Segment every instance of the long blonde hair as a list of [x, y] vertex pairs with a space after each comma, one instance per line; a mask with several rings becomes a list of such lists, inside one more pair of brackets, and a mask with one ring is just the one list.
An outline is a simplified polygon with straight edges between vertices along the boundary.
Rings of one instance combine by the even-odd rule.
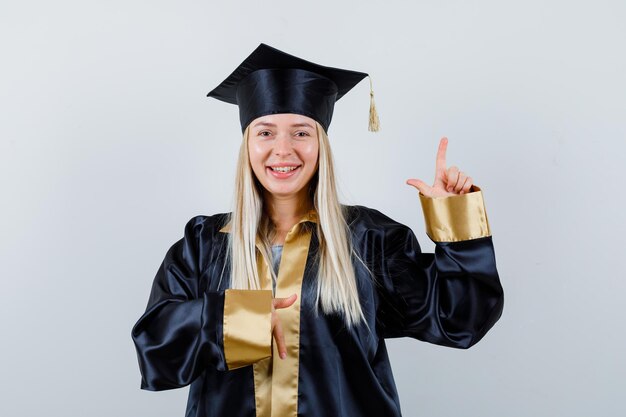
[[[359, 299], [355, 272], [352, 262], [353, 256], [367, 269], [359, 255], [354, 251], [344, 210], [338, 199], [333, 159], [328, 137], [322, 126], [316, 122], [319, 144], [318, 169], [309, 183], [309, 196], [318, 214], [317, 233], [319, 243], [317, 287], [315, 305], [322, 307], [322, 311], [327, 314], [336, 313], [342, 314], [347, 327], [351, 327], [365, 320]], [[250, 165], [248, 148], [249, 128], [244, 131], [237, 162], [233, 210], [230, 216], [231, 228], [228, 241], [228, 255], [232, 265], [230, 281], [230, 288], [239, 289], [261, 289], [257, 263], [256, 238], [258, 233], [261, 243], [260, 248], [265, 259], [272, 260], [271, 245], [274, 227], [268, 216], [263, 216], [263, 188], [256, 178]], [[273, 279], [277, 280], [273, 268], [269, 268]]]

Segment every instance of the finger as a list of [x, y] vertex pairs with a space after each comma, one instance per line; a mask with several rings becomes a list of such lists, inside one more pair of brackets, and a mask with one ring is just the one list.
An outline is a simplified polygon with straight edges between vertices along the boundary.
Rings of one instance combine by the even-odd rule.
[[297, 297], [297, 294], [293, 294], [289, 297], [285, 298], [274, 298], [273, 301], [274, 308], [286, 308], [292, 305], [295, 301]]
[[277, 349], [281, 358], [284, 359], [286, 356], [286, 343], [285, 345], [284, 335], [280, 321], [276, 315], [276, 320], [273, 331], [275, 340], [277, 344]]
[[459, 169], [455, 166], [451, 166], [447, 171], [447, 182], [445, 186], [448, 192], [452, 192], [456, 186], [457, 183], [459, 178]]
[[446, 163], [446, 155], [448, 140], [446, 137], [442, 137], [439, 144], [436, 160], [435, 185], [442, 184], [445, 179]]
[[461, 170], [459, 173], [459, 176], [456, 184], [454, 188], [454, 192], [459, 193], [463, 187], [466, 179], [467, 179], [467, 176]]
[[471, 187], [473, 182], [471, 177], [468, 176], [466, 179], [464, 184], [460, 192], [460, 194], [464, 194], [468, 193]]
[[425, 196], [431, 196], [432, 194], [432, 188], [421, 180], [417, 179], [410, 179], [406, 181], [406, 184], [410, 185], [414, 187]]

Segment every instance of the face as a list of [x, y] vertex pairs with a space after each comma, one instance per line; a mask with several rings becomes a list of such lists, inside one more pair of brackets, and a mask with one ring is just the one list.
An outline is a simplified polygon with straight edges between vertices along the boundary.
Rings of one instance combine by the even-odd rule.
[[277, 198], [288, 198], [293, 197], [306, 198], [307, 192], [307, 186], [317, 170], [319, 146], [315, 120], [303, 115], [287, 113], [261, 116], [250, 123], [248, 147], [251, 166], [256, 176], [267, 192]]

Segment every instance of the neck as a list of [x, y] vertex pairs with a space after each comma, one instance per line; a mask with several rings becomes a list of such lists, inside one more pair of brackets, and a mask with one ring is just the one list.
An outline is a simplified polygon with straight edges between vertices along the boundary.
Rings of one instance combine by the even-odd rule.
[[309, 200], [305, 187], [298, 195], [288, 196], [283, 196], [273, 195], [266, 192], [265, 199], [265, 203], [266, 211], [279, 233], [286, 233], [313, 207], [313, 203]]

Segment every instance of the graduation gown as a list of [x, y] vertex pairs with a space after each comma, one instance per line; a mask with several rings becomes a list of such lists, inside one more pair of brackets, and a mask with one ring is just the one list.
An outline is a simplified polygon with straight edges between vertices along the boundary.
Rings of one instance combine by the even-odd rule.
[[[353, 261], [361, 305], [367, 322], [348, 331], [341, 316], [316, 311], [313, 302], [315, 298], [318, 242], [316, 230], [302, 234], [301, 222], [318, 222], [315, 211], [308, 212], [291, 230], [285, 240], [274, 296], [267, 261], [257, 253], [262, 290], [228, 290], [230, 266], [225, 260], [229, 228], [228, 213], [195, 216], [186, 223], [183, 237], [171, 246], [155, 276], [146, 310], [133, 327], [131, 335], [136, 348], [141, 376], [141, 389], [156, 391], [190, 386], [186, 416], [203, 417], [314, 417], [336, 416], [357, 417], [401, 417], [401, 409], [385, 344], [387, 338], [408, 337], [444, 346], [466, 349], [478, 342], [502, 315], [503, 293], [497, 270], [491, 234], [480, 188], [474, 186], [469, 194], [439, 198], [420, 197], [428, 236], [437, 244], [434, 253], [423, 253], [412, 230], [374, 209], [358, 205], [345, 207], [353, 245], [373, 275], [357, 260]], [[280, 359], [271, 335], [271, 297], [287, 297], [294, 293], [299, 296], [291, 307], [277, 310], [285, 333], [287, 359]]]

